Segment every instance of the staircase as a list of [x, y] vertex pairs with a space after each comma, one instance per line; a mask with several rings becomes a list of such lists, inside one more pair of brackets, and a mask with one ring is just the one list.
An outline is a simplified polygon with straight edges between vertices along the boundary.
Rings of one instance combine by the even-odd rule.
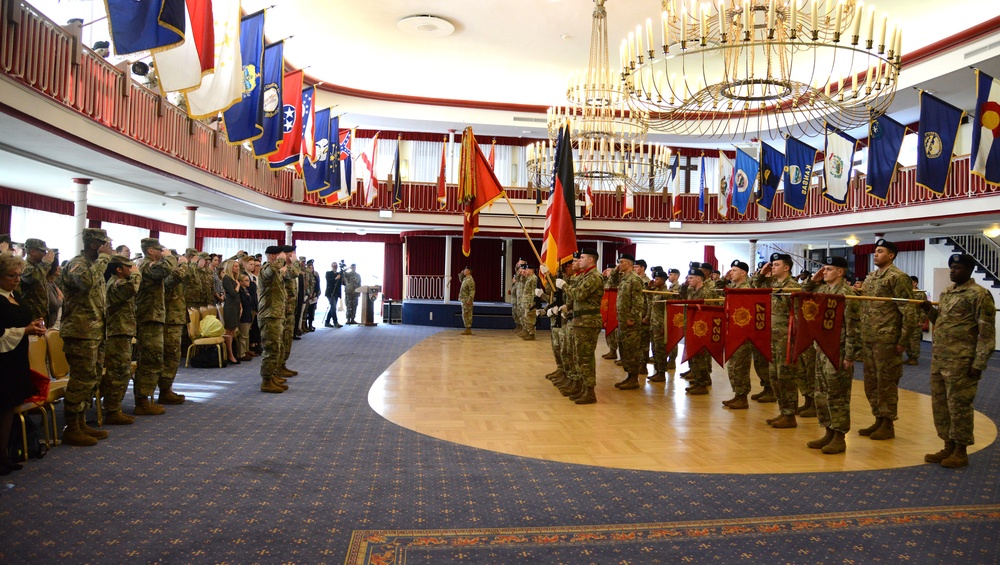
[[977, 262], [976, 272], [980, 274], [993, 289], [1000, 289], [1000, 245], [991, 239], [981, 234], [972, 235], [960, 235], [941, 238], [931, 239], [931, 243], [937, 243], [950, 246], [954, 253], [965, 253], [971, 255]]

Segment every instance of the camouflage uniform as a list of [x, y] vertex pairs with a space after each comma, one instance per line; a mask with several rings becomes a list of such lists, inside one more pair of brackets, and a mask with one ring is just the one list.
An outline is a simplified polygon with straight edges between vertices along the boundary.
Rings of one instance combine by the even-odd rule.
[[[203, 270], [197, 267], [195, 262], [191, 266], [187, 271], [183, 285], [185, 302], [187, 307], [192, 307], [199, 308], [208, 304], [205, 298], [203, 290], [202, 278], [201, 274]], [[197, 262], [197, 258], [191, 260]]]
[[[713, 359], [707, 351], [703, 350], [689, 358], [688, 364], [691, 374], [690, 380], [692, 387], [697, 386], [703, 386], [707, 387], [712, 385], [711, 375]], [[717, 292], [708, 282], [695, 292], [687, 287], [685, 300], [697, 300], [712, 299], [717, 297]]]
[[928, 313], [934, 328], [931, 370], [932, 407], [934, 423], [938, 436], [945, 441], [954, 441], [956, 445], [965, 446], [974, 444], [973, 402], [977, 392], [979, 379], [969, 374], [972, 369], [984, 371], [995, 348], [995, 305], [991, 293], [972, 279], [960, 285], [951, 285], [942, 292], [938, 308], [932, 308]]
[[31, 320], [48, 318], [49, 312], [47, 284], [47, 276], [52, 264], [41, 260], [38, 264], [33, 264], [30, 260], [26, 260], [23, 269], [20, 282], [21, 303], [31, 311]]
[[165, 317], [163, 357], [163, 369], [157, 383], [161, 393], [166, 390], [170, 390], [175, 379], [180, 362], [181, 352], [181, 345], [187, 319], [186, 304], [184, 295], [188, 272], [193, 269], [189, 263], [177, 265], [164, 281], [164, 295]]
[[573, 302], [571, 298], [572, 291], [581, 279], [576, 275], [566, 278], [564, 274], [562, 278], [567, 281], [562, 290], [561, 303], [560, 307], [565, 306], [565, 311], [556, 313], [555, 317], [559, 319], [561, 328], [560, 337], [560, 355], [567, 378], [573, 381], [583, 381], [575, 357], [575, 347], [573, 331]]
[[109, 412], [121, 411], [121, 402], [124, 397], [131, 374], [132, 340], [136, 332], [136, 319], [135, 298], [139, 290], [141, 275], [136, 272], [124, 279], [114, 276], [106, 283], [106, 331], [107, 335], [105, 361], [106, 371], [101, 380], [101, 391], [104, 409]]
[[[606, 333], [605, 337], [607, 346], [609, 347], [609, 356], [614, 354], [614, 358], [618, 358], [620, 353], [619, 329]], [[604, 289], [618, 290], [618, 285], [619, 277], [617, 277], [617, 271], [613, 271], [611, 275], [604, 281]]]
[[[828, 429], [846, 434], [850, 429], [850, 407], [854, 371], [853, 364], [844, 370], [842, 360], [854, 361], [859, 358], [861, 350], [860, 328], [860, 302], [856, 300], [845, 300], [843, 321], [840, 342], [841, 359], [831, 360], [815, 343], [811, 348], [815, 353], [816, 366], [814, 374], [815, 402], [819, 425]], [[855, 291], [843, 281], [833, 286], [826, 284], [818, 285], [810, 280], [803, 285], [803, 290], [823, 294], [838, 294], [848, 296], [856, 296]]]
[[[628, 375], [637, 375], [646, 359], [644, 343], [642, 331], [641, 320], [645, 316], [646, 302], [645, 297], [642, 291], [644, 286], [641, 278], [634, 271], [619, 276], [617, 281], [618, 291], [616, 309], [619, 325], [619, 344], [621, 348], [623, 368]], [[632, 321], [633, 325], [629, 326], [627, 321]], [[617, 272], [612, 274], [612, 279], [616, 276]]]
[[[781, 414], [785, 416], [795, 416], [798, 405], [797, 381], [799, 372], [797, 366], [785, 363], [786, 357], [788, 334], [788, 322], [791, 311], [791, 296], [771, 296], [771, 361], [769, 365], [769, 382], [772, 390], [777, 398]], [[775, 278], [757, 274], [752, 281], [755, 288], [766, 288], [781, 289], [785, 292], [802, 288], [792, 276], [780, 282]]]
[[356, 323], [356, 314], [359, 298], [359, 289], [361, 285], [361, 279], [359, 273], [352, 271], [347, 271], [344, 275], [344, 281], [345, 303], [346, 312], [345, 316], [347, 321], [351, 323]]
[[524, 277], [523, 277], [518, 270], [514, 277], [514, 282], [511, 289], [511, 297], [512, 315], [515, 325], [515, 330], [520, 330], [522, 326], [522, 311], [520, 302], [521, 290], [523, 286]]
[[799, 393], [807, 399], [805, 404], [809, 405], [809, 398], [814, 400], [815, 390], [815, 376], [817, 368], [817, 351], [811, 347], [805, 350], [800, 356], [797, 362], [797, 385]]
[[171, 274], [177, 263], [176, 257], [164, 256], [160, 261], [151, 261], [147, 255], [140, 268], [142, 276], [136, 303], [137, 330], [136, 334], [139, 357], [134, 386], [135, 395], [145, 397], [151, 396], [163, 372], [164, 334], [165, 310], [163, 281]]
[[770, 363], [762, 352], [758, 351], [757, 348], [752, 348], [752, 354], [753, 366], [762, 387], [770, 388], [770, 381], [769, 377], [770, 371]]
[[[643, 312], [643, 316], [639, 323], [640, 329], [640, 374], [648, 374], [648, 365], [651, 337], [651, 322], [650, 318], [654, 295], [642, 293], [644, 305]], [[649, 289], [650, 277], [643, 275], [639, 277], [642, 282], [642, 290]]]
[[285, 310], [286, 295], [280, 270], [285, 264], [285, 259], [277, 259], [272, 263], [263, 263], [258, 279], [259, 289], [258, 324], [260, 328], [263, 352], [260, 370], [260, 375], [265, 382], [269, 382], [272, 377], [280, 376], [283, 357]]
[[[563, 318], [558, 308], [564, 304], [564, 290], [556, 288], [555, 285], [550, 285], [550, 290], [546, 302], [546, 312], [550, 321], [550, 337], [553, 356], [557, 366], [557, 372], [563, 375], [567, 375], [567, 369], [565, 361], [562, 354], [565, 340], [564, 329], [569, 325], [563, 322]], [[558, 278], [565, 280], [561, 275]]]
[[[861, 308], [861, 328], [865, 391], [873, 416], [892, 419], [897, 419], [898, 383], [902, 373], [902, 355], [894, 350], [897, 345], [904, 347], [916, 323], [916, 317], [910, 305], [886, 301], [863, 301]], [[877, 271], [870, 273], [864, 282], [861, 294], [865, 296], [874, 296], [912, 299], [912, 283], [909, 277], [894, 265], [889, 265], [881, 274]]]
[[[750, 366], [756, 347], [748, 341], [738, 347], [731, 357], [727, 361], [726, 366], [728, 375], [733, 391], [736, 396], [743, 396], [749, 394], [751, 389], [750, 374]], [[731, 287], [737, 289], [750, 288], [749, 279], [742, 283]]]
[[534, 274], [525, 277], [520, 290], [520, 305], [522, 320], [522, 332], [525, 337], [532, 338], [535, 336], [536, 326], [536, 298], [535, 291], [538, 286], [538, 278]]
[[[662, 302], [656, 302], [657, 298], [650, 299], [650, 311], [649, 309], [651, 332], [651, 340], [653, 352], [654, 364], [654, 369], [656, 373], [665, 373], [668, 369], [668, 353], [665, 347], [665, 313], [666, 305]], [[650, 295], [654, 297], [663, 295]]]
[[69, 413], [82, 413], [86, 408], [99, 384], [100, 367], [103, 363], [103, 345], [105, 337], [105, 315], [106, 291], [104, 275], [112, 255], [101, 253], [94, 262], [82, 253], [68, 263], [61, 276], [64, 299], [60, 334], [64, 341], [64, 350], [70, 369], [70, 376], [64, 399], [64, 410]]
[[[928, 319], [927, 314], [922, 310], [918, 304], [914, 304], [913, 307], [916, 318], [915, 326], [909, 337], [906, 354], [909, 359], [915, 360], [919, 359], [923, 334], [922, 328], [924, 324]], [[914, 291], [913, 294], [914, 299], [923, 301], [928, 299], [926, 293], [922, 291]]]
[[579, 379], [585, 387], [594, 387], [596, 383], [596, 368], [595, 349], [603, 324], [600, 311], [605, 282], [600, 272], [594, 268], [574, 276], [575, 282], [564, 287], [567, 293], [567, 301], [572, 303], [573, 316], [571, 329], [575, 363]]
[[473, 320], [473, 306], [476, 288], [474, 278], [470, 275], [465, 275], [462, 281], [459, 293], [459, 299], [462, 305], [462, 315], [465, 329], [471, 329]]
[[[288, 268], [282, 281], [285, 293], [285, 312], [282, 337], [283, 341], [280, 367], [285, 369], [289, 356], [295, 333], [295, 320], [297, 304], [297, 291], [298, 277], [301, 272], [301, 263], [297, 261], [287, 263]], [[349, 319], [353, 319], [352, 315]]]

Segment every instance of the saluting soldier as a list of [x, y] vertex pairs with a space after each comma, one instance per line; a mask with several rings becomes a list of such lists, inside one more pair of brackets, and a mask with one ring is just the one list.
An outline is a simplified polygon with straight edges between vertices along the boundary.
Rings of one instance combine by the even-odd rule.
[[358, 323], [355, 321], [361, 283], [361, 277], [356, 271], [356, 264], [351, 264], [344, 276], [344, 287], [345, 299], [344, 297], [346, 311], [345, 316], [347, 325], [353, 325]]
[[[711, 375], [712, 367], [712, 357], [707, 351], [703, 350], [690, 357], [688, 362], [691, 385], [685, 389], [688, 395], [704, 395], [709, 393], [708, 387], [712, 385]], [[716, 298], [717, 293], [713, 285], [706, 284], [706, 278], [705, 269], [690, 269], [686, 281], [687, 288], [685, 300], [702, 300]]]
[[30, 309], [33, 321], [39, 318], [44, 319], [49, 318], [49, 310], [47, 284], [47, 276], [56, 253], [48, 248], [43, 240], [35, 238], [30, 238], [25, 241], [26, 261], [20, 280], [20, 291], [22, 304]]
[[754, 288], [771, 288], [775, 292], [771, 298], [771, 361], [769, 367], [769, 381], [778, 401], [780, 412], [778, 416], [768, 419], [767, 423], [775, 428], [793, 428], [798, 426], [795, 415], [798, 407], [797, 372], [796, 365], [785, 363], [788, 337], [788, 321], [791, 314], [791, 297], [777, 295], [802, 288], [791, 275], [793, 264], [791, 255], [775, 252], [770, 257], [770, 261], [763, 266], [753, 280]]
[[[649, 350], [649, 346], [651, 338], [650, 317], [650, 310], [652, 303], [652, 296], [643, 292], [643, 305], [644, 312], [639, 324], [641, 347], [639, 375], [648, 375]], [[633, 270], [642, 282], [642, 290], [648, 290], [651, 280], [646, 274], [647, 265], [646, 261], [642, 259], [638, 259], [635, 263]]]
[[476, 289], [474, 279], [472, 275], [472, 269], [467, 266], [460, 272], [461, 284], [459, 294], [459, 299], [462, 306], [462, 313], [464, 328], [463, 335], [472, 335], [471, 331], [473, 319], [473, 307]]
[[[814, 376], [815, 404], [819, 425], [825, 429], [825, 435], [821, 438], [808, 442], [807, 447], [814, 449], [821, 449], [824, 454], [836, 454], [846, 451], [845, 435], [850, 431], [850, 406], [855, 360], [860, 356], [860, 303], [855, 300], [845, 300], [843, 323], [841, 327], [839, 359], [830, 359], [818, 345], [813, 344], [812, 348], [815, 352], [816, 362]], [[823, 268], [816, 272], [803, 286], [803, 290], [823, 294], [837, 294], [855, 297], [855, 292], [844, 280], [849, 265], [844, 257], [826, 257]]]
[[129, 258], [115, 255], [109, 263], [108, 270], [112, 275], [106, 285], [106, 330], [105, 373], [101, 380], [100, 390], [103, 398], [104, 418], [103, 423], [109, 425], [128, 425], [134, 423], [134, 418], [122, 412], [121, 403], [126, 391], [131, 374], [132, 340], [136, 333], [136, 316], [135, 299], [139, 289], [141, 277], [139, 270]]
[[136, 335], [139, 352], [138, 364], [134, 379], [135, 416], [165, 414], [165, 409], [160, 405], [154, 404], [151, 398], [163, 371], [165, 319], [166, 315], [163, 282], [173, 271], [177, 264], [177, 259], [159, 243], [158, 238], [143, 238], [141, 242], [141, 250], [145, 254], [139, 270], [142, 275], [136, 303], [137, 331]]
[[266, 262], [262, 266], [258, 279], [259, 287], [259, 299], [258, 322], [260, 328], [263, 351], [260, 372], [262, 382], [260, 388], [261, 392], [272, 393], [281, 393], [289, 388], [281, 374], [281, 367], [283, 356], [285, 308], [286, 295], [283, 280], [287, 271], [285, 255], [282, 246], [272, 245], [265, 249]]
[[537, 309], [542, 290], [539, 286], [538, 279], [532, 266], [526, 264], [522, 270], [523, 280], [519, 295], [520, 299], [520, 307], [522, 319], [522, 339], [529, 341], [535, 340]]
[[974, 413], [973, 404], [978, 388], [978, 383], [996, 346], [995, 331], [995, 304], [991, 293], [970, 278], [977, 262], [971, 255], [957, 254], [949, 257], [949, 277], [953, 284], [943, 290], [937, 309], [927, 300], [920, 305], [934, 325], [931, 368], [932, 413], [937, 434], [946, 443], [941, 451], [925, 456], [925, 462], [938, 463], [947, 468], [960, 468], [968, 465], [967, 446], [974, 444]]
[[[922, 310], [921, 305], [914, 305], [916, 319], [916, 323], [914, 329], [911, 333], [907, 346], [907, 357], [906, 364], [914, 366], [918, 365], [918, 361], [920, 354], [923, 330], [928, 321], [928, 315]], [[914, 300], [919, 300], [924, 301], [928, 299], [925, 291], [918, 290], [919, 280], [917, 276], [910, 276], [913, 287], [913, 294]]]
[[515, 324], [514, 333], [520, 337], [522, 333], [522, 323], [521, 298], [520, 294], [523, 286], [524, 276], [522, 271], [527, 264], [524, 260], [519, 259], [514, 268], [514, 274], [512, 278], [511, 297], [512, 316]]
[[[653, 353], [654, 374], [648, 378], [648, 382], [665, 382], [668, 368], [668, 353], [665, 349], [665, 305], [662, 301], [661, 295], [649, 295], [648, 301], [649, 305], [649, 314], [651, 333], [651, 342]], [[651, 290], [658, 291], [665, 291], [668, 274], [659, 266], [653, 266], [652, 273]]]
[[[863, 369], [865, 390], [875, 420], [874, 424], [858, 431], [860, 435], [876, 440], [894, 439], [894, 422], [897, 418], [898, 384], [902, 374], [902, 356], [911, 333], [916, 325], [916, 316], [912, 305], [890, 301], [864, 301], [861, 307]], [[876, 270], [868, 275], [864, 282], [855, 283], [854, 290], [865, 296], [904, 299], [912, 299], [912, 283], [908, 276], [893, 264], [897, 251], [896, 244], [880, 238], [876, 243], [873, 259]]]
[[646, 359], [645, 347], [642, 340], [641, 322], [646, 313], [645, 309], [646, 305], [643, 290], [645, 286], [633, 269], [635, 260], [632, 254], [624, 253], [620, 255], [618, 265], [608, 276], [618, 288], [616, 308], [619, 330], [619, 344], [622, 356], [622, 366], [626, 373], [626, 378], [614, 385], [620, 390], [633, 390], [639, 388], [638, 377], [641, 365]]
[[[676, 268], [670, 268], [667, 272], [667, 278], [666, 291], [680, 292], [681, 284], [679, 281], [680, 274], [680, 270]], [[676, 344], [667, 354], [667, 359], [666, 370], [670, 371], [676, 369], [676, 361], [678, 354], [679, 347]]]
[[[616, 360], [619, 358], [620, 348], [620, 339], [619, 330], [616, 329], [605, 334], [606, 343], [609, 348], [609, 352], [601, 356], [603, 359]], [[604, 290], [618, 290], [618, 279], [613, 279], [609, 276], [613, 269], [608, 268], [603, 272], [604, 280]]]
[[201, 259], [197, 250], [193, 248], [187, 248], [185, 251], [185, 256], [190, 264], [190, 267], [186, 273], [183, 287], [185, 303], [188, 308], [199, 308], [205, 305], [202, 293], [201, 279], [199, 273], [202, 267]]
[[[750, 376], [750, 366], [753, 354], [757, 347], [748, 341], [737, 348], [726, 364], [728, 375], [734, 395], [732, 399], [723, 401], [723, 405], [733, 410], [741, 410], [749, 407], [747, 398], [751, 389]], [[742, 289], [751, 287], [748, 276], [749, 270], [749, 264], [739, 260], [734, 260], [729, 270], [723, 278], [731, 284], [728, 288]]]
[[112, 243], [105, 230], [96, 228], [85, 228], [82, 234], [84, 248], [81, 253], [69, 261], [61, 276], [64, 298], [60, 334], [64, 341], [64, 352], [70, 368], [70, 374], [64, 398], [64, 417], [66, 424], [63, 434], [63, 443], [78, 446], [94, 446], [98, 440], [109, 437], [107, 431], [90, 428], [85, 421], [84, 412], [99, 384], [100, 376], [98, 368], [103, 362], [103, 346], [105, 338], [105, 319], [106, 291], [104, 275], [113, 253]]
[[[187, 256], [177, 256], [177, 264], [172, 271], [164, 280], [164, 305], [165, 309], [164, 326], [163, 368], [157, 383], [159, 392], [157, 400], [158, 404], [175, 405], [183, 404], [186, 396], [175, 393], [172, 389], [180, 363], [182, 341], [187, 319], [184, 294], [189, 270], [193, 268]], [[172, 255], [178, 255], [171, 250]]]
[[605, 279], [596, 268], [599, 256], [595, 248], [583, 248], [580, 252], [576, 267], [577, 274], [572, 285], [561, 278], [556, 280], [556, 286], [566, 291], [567, 302], [572, 302], [573, 315], [571, 329], [574, 348], [574, 359], [583, 391], [578, 395], [571, 396], [576, 404], [590, 404], [596, 402], [596, 360], [595, 353], [597, 341], [603, 325], [601, 314], [601, 302], [603, 298]]
[[290, 350], [295, 337], [295, 319], [297, 310], [298, 281], [301, 270], [301, 263], [295, 254], [296, 246], [292, 245], [284, 245], [283, 250], [287, 257], [286, 268], [282, 281], [285, 292], [285, 318], [283, 326], [283, 343], [281, 354], [280, 377], [285, 378], [296, 376], [298, 372], [287, 368], [287, 361], [290, 355]]

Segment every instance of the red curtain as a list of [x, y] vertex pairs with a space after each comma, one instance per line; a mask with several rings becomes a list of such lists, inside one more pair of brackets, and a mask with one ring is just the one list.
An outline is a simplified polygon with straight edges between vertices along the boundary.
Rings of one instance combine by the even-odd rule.
[[718, 260], [715, 254], [715, 245], [704, 245], [704, 262], [711, 264], [714, 270], [718, 270]]
[[[863, 244], [854, 247], [855, 262], [854, 273], [857, 280], [862, 280], [868, 275], [869, 271], [870, 256], [874, 254], [875, 248], [875, 244]], [[921, 251], [925, 250], [925, 244], [924, 240], [908, 240], [910, 241], [892, 242], [896, 245], [898, 252]]]
[[72, 202], [38, 194], [18, 190], [0, 186], [0, 204], [26, 208], [60, 214], [67, 215], [73, 215], [73, 204]]
[[[537, 269], [539, 261], [526, 238], [522, 237], [512, 239], [512, 264], [516, 264], [518, 259], [522, 259], [532, 265]], [[535, 248], [540, 254], [542, 244], [541, 240], [533, 240]], [[477, 285], [478, 288], [478, 280]]]
[[128, 213], [115, 211], [93, 206], [88, 206], [87, 215], [89, 220], [101, 223], [106, 222], [142, 228], [164, 232], [178, 234], [186, 234], [186, 226], [171, 223], [160, 220], [152, 219]]
[[3, 204], [0, 204], [0, 234], [9, 234], [11, 230], [12, 214], [12, 206]]
[[461, 249], [461, 238], [454, 238], [452, 244], [452, 281], [450, 291], [450, 298], [457, 301], [461, 283], [458, 276], [459, 272], [467, 266], [471, 268], [476, 285], [475, 301], [494, 302], [500, 302], [504, 301], [503, 290], [504, 273], [502, 271], [504, 253], [503, 240], [474, 238], [471, 243], [471, 252], [469, 257], [465, 257]]
[[445, 242], [443, 237], [408, 237], [406, 241], [407, 245], [407, 275], [444, 275], [444, 260]]
[[325, 241], [348, 242], [364, 242], [401, 243], [401, 236], [394, 234], [367, 234], [363, 235], [347, 233], [305, 232], [299, 232], [297, 231], [292, 234], [295, 241]]
[[398, 301], [402, 301], [403, 264], [402, 255], [403, 243], [397, 239], [393, 242], [389, 242], [385, 243], [384, 257], [384, 269], [383, 296]]

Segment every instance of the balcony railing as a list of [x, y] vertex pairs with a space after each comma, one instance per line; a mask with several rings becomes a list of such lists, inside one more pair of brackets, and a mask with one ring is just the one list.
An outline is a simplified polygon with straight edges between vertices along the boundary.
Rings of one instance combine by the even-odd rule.
[[406, 294], [405, 299], [416, 299], [439, 300], [443, 299], [444, 279], [444, 275], [408, 275], [407, 278]]
[[[132, 79], [129, 69], [115, 67], [81, 44], [73, 28], [60, 27], [20, 0], [0, 0], [0, 74], [73, 111], [144, 146], [238, 185], [277, 200], [292, 202], [294, 173], [287, 169], [271, 172], [265, 160], [255, 158], [249, 150], [241, 146], [230, 146], [210, 124], [190, 119], [183, 110], [169, 103], [160, 93], [149, 90]], [[900, 170], [885, 202], [865, 194], [863, 176], [856, 176], [849, 191], [846, 205], [840, 206], [822, 197], [817, 189], [812, 189], [804, 212], [786, 206], [780, 191], [767, 217], [769, 221], [799, 219], [956, 200], [997, 193], [1000, 188], [969, 174], [969, 157], [954, 160], [945, 192], [941, 196], [916, 186], [914, 168]], [[717, 194], [708, 195], [704, 213], [698, 212], [698, 194], [681, 195], [681, 212], [674, 217], [672, 201], [660, 194], [634, 196], [634, 212], [624, 217], [621, 195], [597, 193], [590, 219], [623, 221], [628, 223], [677, 221], [700, 224], [758, 223], [764, 213], [753, 203], [745, 216], [731, 211], [726, 219], [717, 212]], [[337, 207], [366, 210], [388, 209], [429, 214], [460, 215], [461, 207], [456, 201], [457, 187], [449, 184], [447, 204], [443, 209], [438, 206], [436, 185], [429, 183], [403, 183], [401, 203], [395, 205], [391, 187], [380, 182], [378, 198], [368, 207], [359, 190], [351, 201]], [[530, 200], [534, 192], [524, 188], [507, 188], [511, 199]], [[305, 194], [304, 205], [327, 206], [314, 195]]]

